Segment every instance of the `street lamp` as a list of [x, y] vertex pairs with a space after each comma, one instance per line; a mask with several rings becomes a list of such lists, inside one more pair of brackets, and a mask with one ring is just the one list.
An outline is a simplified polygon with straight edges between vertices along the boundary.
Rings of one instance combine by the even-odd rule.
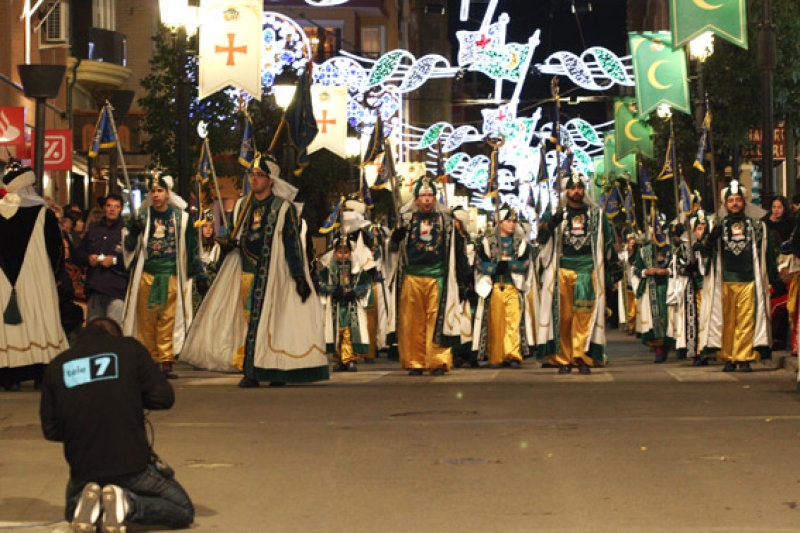
[[358, 137], [348, 136], [345, 143], [345, 154], [349, 163], [350, 177], [349, 181], [352, 189], [357, 191], [359, 189], [360, 183], [356, 183], [354, 171], [355, 161], [361, 154], [361, 142]]
[[188, 202], [189, 198], [189, 173], [188, 150], [189, 122], [188, 117], [190, 105], [190, 81], [186, 75], [187, 51], [187, 39], [196, 33], [198, 21], [198, 0], [159, 0], [161, 20], [162, 24], [170, 28], [174, 37], [173, 43], [177, 54], [176, 68], [178, 69], [178, 78], [176, 94], [177, 122], [176, 140], [178, 156], [177, 183], [177, 194]]
[[773, 76], [776, 65], [776, 36], [775, 25], [771, 18], [771, 0], [762, 0], [762, 20], [758, 26], [758, 67], [761, 71], [762, 91], [762, 142], [761, 146], [762, 156], [762, 206], [767, 207], [772, 201], [774, 127], [773, 114]]
[[43, 189], [45, 125], [46, 100], [57, 97], [66, 69], [65, 65], [31, 64], [17, 65], [25, 97], [34, 98], [36, 102], [35, 112], [36, 116], [35, 121], [34, 159], [33, 169], [36, 177], [35, 189], [39, 195], [43, 195]]
[[276, 105], [285, 110], [290, 104], [294, 96], [296, 88], [296, 84], [285, 84], [280, 84], [272, 85], [272, 89]]

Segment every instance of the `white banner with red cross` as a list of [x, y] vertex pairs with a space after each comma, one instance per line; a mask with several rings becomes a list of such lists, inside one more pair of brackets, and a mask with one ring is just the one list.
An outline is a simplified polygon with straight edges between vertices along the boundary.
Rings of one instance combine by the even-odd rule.
[[200, 10], [199, 50], [199, 98], [202, 99], [230, 85], [240, 88], [256, 99], [261, 100], [261, 67], [262, 29], [261, 14], [263, 6], [262, 0], [239, 0], [225, 3], [218, 0], [203, 0]]
[[347, 105], [348, 91], [347, 86], [324, 86], [316, 84], [311, 87], [312, 101], [318, 132], [313, 141], [309, 146], [307, 151], [310, 154], [320, 149], [325, 148], [341, 157], [346, 159], [347, 117]]

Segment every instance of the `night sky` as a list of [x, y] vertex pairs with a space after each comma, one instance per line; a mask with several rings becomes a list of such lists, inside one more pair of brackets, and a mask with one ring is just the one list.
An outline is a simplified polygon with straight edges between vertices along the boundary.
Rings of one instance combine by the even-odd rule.
[[[542, 62], [553, 52], [564, 50], [580, 55], [585, 49], [594, 46], [602, 46], [621, 56], [627, 55], [626, 12], [626, 0], [574, 0], [577, 13], [572, 12], [573, 0], [498, 0], [493, 21], [503, 12], [508, 13], [510, 19], [507, 30], [507, 42], [525, 43], [537, 28], [541, 30], [541, 43], [536, 50], [531, 64]], [[478, 30], [487, 6], [487, 0], [471, 0], [470, 21], [460, 22], [459, 17], [461, 0], [448, 0], [448, 14], [455, 54], [457, 42], [454, 36], [456, 30]], [[532, 68], [525, 82], [522, 102], [531, 105], [550, 96], [550, 75], [538, 75]], [[601, 104], [582, 104], [563, 108], [566, 115], [581, 116], [591, 121], [605, 120], [606, 108]], [[598, 94], [577, 88], [563, 75], [559, 80], [561, 95], [594, 95]], [[616, 96], [619, 89], [615, 86], [607, 95]], [[588, 4], [591, 4], [592, 10], [588, 12]]]

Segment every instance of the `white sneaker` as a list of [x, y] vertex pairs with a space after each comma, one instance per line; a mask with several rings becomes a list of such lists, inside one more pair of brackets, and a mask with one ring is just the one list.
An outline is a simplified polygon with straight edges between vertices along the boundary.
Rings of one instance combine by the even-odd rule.
[[126, 533], [127, 529], [125, 525], [125, 521], [128, 509], [128, 505], [122, 488], [115, 485], [108, 485], [102, 488], [102, 499], [104, 512], [101, 531], [104, 533]]
[[74, 533], [94, 533], [95, 529], [95, 525], [100, 515], [100, 486], [96, 483], [87, 483], [84, 487], [75, 510], [71, 524], [71, 531]]

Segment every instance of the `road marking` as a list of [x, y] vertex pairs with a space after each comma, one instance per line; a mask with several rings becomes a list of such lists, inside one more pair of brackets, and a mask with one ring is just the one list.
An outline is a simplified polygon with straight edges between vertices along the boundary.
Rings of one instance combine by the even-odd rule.
[[500, 370], [470, 369], [472, 370], [460, 369], [456, 369], [443, 376], [433, 378], [430, 382], [433, 383], [442, 383], [446, 382], [459, 383], [470, 383], [492, 381], [498, 377], [500, 373]]
[[178, 384], [182, 386], [205, 386], [209, 385], [220, 386], [237, 386], [241, 378], [240, 374], [235, 376], [213, 377], [208, 378], [190, 379], [189, 380], [181, 379]]
[[357, 372], [339, 372], [331, 374], [331, 382], [339, 384], [351, 384], [368, 383], [379, 379], [391, 373], [387, 371], [359, 371]]
[[723, 372], [718, 368], [682, 368], [678, 369], [668, 369], [667, 373], [673, 377], [678, 381], [683, 382], [711, 382], [738, 381], [738, 379], [728, 373]]

